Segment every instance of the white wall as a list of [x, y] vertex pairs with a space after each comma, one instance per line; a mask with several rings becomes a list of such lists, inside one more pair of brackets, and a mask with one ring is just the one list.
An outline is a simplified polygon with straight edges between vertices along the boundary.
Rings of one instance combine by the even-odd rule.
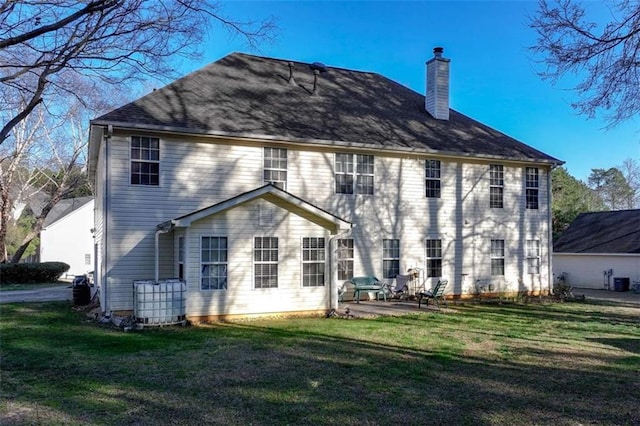
[[[260, 205], [272, 205], [264, 200], [256, 200], [249, 203], [210, 217], [197, 221], [187, 230], [185, 243], [187, 255], [186, 271], [188, 290], [187, 311], [190, 316], [241, 314], [264, 314], [271, 313], [322, 310], [328, 308], [329, 286], [328, 261], [325, 261], [325, 287], [302, 287], [302, 276], [301, 245], [303, 237], [314, 237], [325, 238], [325, 247], [328, 247], [330, 235], [325, 229], [283, 209], [276, 207], [274, 226], [260, 226], [258, 218]], [[201, 239], [208, 236], [228, 237], [228, 290], [200, 290], [200, 259]], [[254, 237], [278, 237], [278, 288], [259, 289], [254, 288], [254, 278], [253, 247]]]
[[553, 264], [554, 276], [558, 276], [563, 272], [567, 274], [567, 280], [569, 285], [576, 287], [600, 289], [604, 288], [605, 277], [603, 275], [603, 271], [611, 269], [614, 270], [609, 281], [612, 290], [614, 283], [614, 277], [630, 278], [630, 285], [635, 281], [640, 281], [640, 254], [581, 254], [553, 253]]
[[94, 201], [92, 200], [49, 226], [41, 231], [40, 238], [40, 258], [42, 262], [51, 261], [58, 261], [71, 265], [67, 275], [80, 275], [94, 270], [94, 242], [91, 230], [94, 226]]
[[[547, 187], [548, 168], [540, 167], [539, 210], [524, 209], [524, 164], [495, 161], [478, 161], [432, 157], [442, 161], [442, 199], [425, 198], [424, 155], [367, 152], [375, 155], [375, 196], [334, 194], [334, 149], [300, 146], [228, 141], [202, 138], [162, 137], [160, 145], [160, 183], [158, 187], [129, 185], [129, 134], [116, 134], [111, 139], [111, 172], [110, 193], [111, 219], [108, 224], [110, 259], [106, 272], [111, 310], [132, 309], [132, 280], [153, 278], [154, 250], [154, 233], [158, 224], [219, 202], [263, 185], [262, 146], [279, 146], [288, 148], [288, 191], [354, 224], [353, 234], [356, 246], [355, 275], [382, 275], [382, 239], [399, 238], [401, 245], [400, 270], [405, 271], [411, 267], [425, 268], [424, 238], [441, 238], [443, 245], [443, 278], [449, 278], [448, 294], [464, 294], [474, 291], [476, 280], [491, 282], [497, 291], [546, 291], [549, 287], [549, 257]], [[504, 209], [489, 209], [489, 167], [490, 163], [503, 164], [505, 168]], [[490, 277], [490, 239], [505, 239], [505, 277]], [[542, 248], [540, 274], [528, 275], [525, 266], [524, 244], [527, 239], [538, 239]], [[171, 235], [163, 235], [161, 242], [161, 278], [175, 276], [175, 252]], [[426, 287], [431, 287], [436, 279], [426, 281]]]

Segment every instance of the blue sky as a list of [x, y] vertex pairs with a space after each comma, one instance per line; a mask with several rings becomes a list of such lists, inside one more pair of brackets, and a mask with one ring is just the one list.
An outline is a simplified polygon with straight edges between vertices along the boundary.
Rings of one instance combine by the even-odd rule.
[[415, 2], [342, 1], [240, 2], [223, 2], [224, 13], [238, 20], [256, 20], [271, 16], [278, 18], [279, 34], [274, 43], [262, 44], [259, 51], [250, 51], [239, 37], [231, 37], [219, 27], [211, 32], [201, 61], [185, 63], [182, 70], [185, 74], [235, 51], [306, 62], [322, 62], [327, 65], [380, 73], [420, 93], [425, 93], [425, 61], [432, 57], [432, 47], [444, 46], [444, 56], [451, 59], [451, 104], [452, 108], [564, 161], [570, 173], [579, 179], [586, 180], [592, 168], [607, 168], [620, 165], [627, 158], [640, 159], [640, 120], [624, 123], [609, 131], [604, 131], [605, 121], [598, 118], [591, 120], [576, 114], [569, 104], [575, 97], [568, 80], [555, 87], [539, 78], [535, 71], [541, 69], [528, 49], [535, 41], [535, 33], [527, 27], [528, 16], [534, 13], [537, 3], [524, 1], [494, 2], [483, 1]]

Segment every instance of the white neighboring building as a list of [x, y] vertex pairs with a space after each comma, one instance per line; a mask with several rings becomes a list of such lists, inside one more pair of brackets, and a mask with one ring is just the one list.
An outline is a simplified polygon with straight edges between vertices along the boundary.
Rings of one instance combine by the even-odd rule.
[[40, 235], [40, 262], [57, 261], [69, 264], [70, 268], [66, 275], [72, 276], [84, 274], [93, 270], [94, 246], [92, 230], [94, 226], [94, 197], [82, 197], [80, 198], [61, 200], [48, 214], [42, 231]]
[[622, 211], [594, 212], [581, 214], [554, 243], [553, 266], [555, 277], [565, 272], [568, 284], [575, 287], [600, 289], [608, 287], [613, 290], [615, 278], [627, 278], [631, 284], [640, 280], [640, 210], [624, 210]]

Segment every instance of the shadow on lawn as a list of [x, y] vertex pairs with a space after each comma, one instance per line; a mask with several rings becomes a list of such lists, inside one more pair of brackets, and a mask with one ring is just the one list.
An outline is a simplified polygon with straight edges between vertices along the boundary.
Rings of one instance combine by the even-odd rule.
[[[54, 420], [68, 420], [72, 423], [136, 424], [428, 424], [634, 424], [640, 421], [637, 409], [640, 385], [628, 366], [587, 367], [551, 345], [535, 351], [534, 343], [524, 349], [544, 361], [533, 365], [478, 351], [472, 354], [455, 345], [442, 344], [444, 332], [475, 333], [482, 344], [482, 329], [464, 330], [465, 321], [475, 321], [473, 312], [449, 315], [423, 314], [374, 320], [294, 320], [285, 330], [262, 322], [216, 324], [200, 328], [166, 328], [126, 334], [84, 323], [69, 324], [69, 314], [59, 310], [45, 311], [44, 318], [57, 327], [41, 328], [23, 316], [12, 323], [21, 328], [19, 336], [5, 333], [1, 350], [5, 383], [2, 399], [40, 405], [39, 417], [48, 410], [58, 413]], [[400, 330], [409, 333], [431, 327], [433, 334], [406, 344], [383, 343], [379, 333], [392, 335]], [[525, 309], [513, 322], [532, 325], [535, 312]], [[500, 312], [491, 308], [486, 326], [500, 319]], [[566, 363], [545, 363], [544, 358], [567, 356]], [[357, 339], [343, 336], [355, 331], [362, 330]], [[613, 344], [606, 339], [594, 343]]]

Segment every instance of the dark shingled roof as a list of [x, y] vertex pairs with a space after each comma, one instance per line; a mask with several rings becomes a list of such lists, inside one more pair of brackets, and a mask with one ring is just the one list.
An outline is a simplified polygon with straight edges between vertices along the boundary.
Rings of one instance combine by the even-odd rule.
[[294, 62], [295, 85], [289, 83], [289, 61], [233, 53], [164, 87], [92, 121], [94, 125], [113, 124], [117, 126], [223, 135], [234, 137], [251, 137], [290, 141], [312, 142], [434, 153], [469, 156], [492, 157], [558, 164], [558, 160], [453, 110], [448, 121], [434, 119], [424, 108], [424, 96], [379, 74], [329, 67], [318, 76], [318, 95], [312, 95], [314, 76], [309, 64]]
[[561, 253], [640, 253], [640, 210], [625, 210], [619, 211], [584, 213], [580, 215], [554, 243], [554, 252]]
[[83, 197], [68, 199], [64, 199], [59, 201], [50, 211], [47, 215], [44, 222], [44, 226], [45, 228], [61, 219], [94, 199], [92, 198], [94, 197], [89, 196]]

